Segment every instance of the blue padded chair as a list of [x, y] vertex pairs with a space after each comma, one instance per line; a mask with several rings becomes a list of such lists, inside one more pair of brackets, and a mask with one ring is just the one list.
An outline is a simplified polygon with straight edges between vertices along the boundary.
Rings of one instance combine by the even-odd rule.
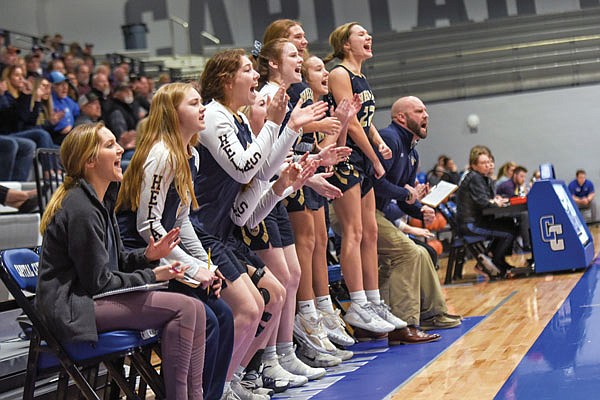
[[93, 386], [82, 372], [89, 368], [94, 369], [101, 363], [105, 365], [111, 377], [128, 398], [136, 399], [140, 398], [135, 392], [135, 382], [129, 382], [123, 373], [123, 358], [131, 355], [132, 365], [140, 374], [144, 381], [150, 385], [158, 398], [164, 398], [165, 392], [160, 378], [140, 350], [158, 342], [158, 335], [148, 338], [143, 338], [139, 330], [122, 330], [99, 333], [97, 343], [74, 343], [55, 336], [44, 322], [28, 296], [22, 291], [35, 293], [37, 282], [39, 255], [28, 249], [11, 249], [1, 253], [0, 278], [32, 323], [32, 328], [23, 399], [33, 399], [37, 376], [60, 373], [58, 392], [66, 395], [68, 391], [68, 376], [72, 379], [83, 396], [87, 399], [100, 399]]
[[438, 209], [446, 219], [451, 228], [452, 236], [450, 250], [448, 257], [448, 261], [444, 284], [451, 284], [453, 279], [461, 279], [463, 266], [468, 252], [474, 258], [486, 251], [485, 242], [486, 238], [482, 236], [470, 235], [464, 235], [460, 232], [456, 218], [456, 211], [453, 203], [449, 202], [447, 204], [441, 203], [438, 207]]

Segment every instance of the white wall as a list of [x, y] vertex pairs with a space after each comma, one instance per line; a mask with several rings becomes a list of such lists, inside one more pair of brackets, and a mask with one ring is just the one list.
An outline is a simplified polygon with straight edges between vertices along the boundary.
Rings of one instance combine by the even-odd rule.
[[[578, 168], [585, 169], [590, 180], [600, 187], [600, 114], [598, 110], [600, 103], [600, 85], [585, 86], [459, 101], [444, 102], [428, 105], [430, 120], [428, 137], [418, 144], [422, 170], [427, 171], [434, 165], [439, 154], [446, 154], [453, 158], [460, 168], [467, 164], [469, 150], [475, 143], [489, 146], [495, 156], [496, 168], [509, 159], [524, 165], [532, 172], [543, 162], [553, 162], [558, 178], [570, 182]], [[472, 113], [477, 114], [481, 121], [478, 133], [469, 133], [466, 123], [467, 116]], [[389, 110], [379, 110], [374, 117], [378, 128], [389, 125]]]

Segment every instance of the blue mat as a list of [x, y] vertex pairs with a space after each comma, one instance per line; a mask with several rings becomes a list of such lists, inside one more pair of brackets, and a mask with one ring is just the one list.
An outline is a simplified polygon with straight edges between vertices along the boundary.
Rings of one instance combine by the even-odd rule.
[[495, 399], [597, 399], [600, 394], [600, 294], [598, 288], [600, 281], [600, 261], [596, 260], [595, 264], [587, 270], [514, 371], [498, 393]]
[[292, 398], [297, 399], [382, 399], [397, 389], [446, 350], [453, 343], [480, 322], [485, 317], [467, 317], [459, 328], [438, 331], [442, 336], [441, 341], [417, 345], [404, 345], [387, 347], [387, 340], [383, 341], [356, 344], [349, 349], [355, 352], [354, 358], [334, 368], [329, 368], [326, 376], [319, 380], [311, 382], [303, 387], [289, 390], [279, 395], [274, 396], [274, 399]]

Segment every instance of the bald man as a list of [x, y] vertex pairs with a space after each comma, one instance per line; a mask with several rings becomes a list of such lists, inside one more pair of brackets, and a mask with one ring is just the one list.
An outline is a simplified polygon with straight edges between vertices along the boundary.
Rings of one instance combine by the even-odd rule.
[[426, 193], [427, 187], [423, 185], [414, 186], [419, 162], [419, 157], [415, 147], [418, 141], [427, 138], [428, 115], [426, 107], [419, 98], [410, 96], [398, 99], [393, 105], [391, 111], [391, 124], [380, 131], [380, 135], [392, 151], [393, 156], [390, 160], [381, 159], [386, 172], [383, 178], [375, 182], [378, 234], [378, 250], [380, 265], [380, 282], [386, 303], [391, 305], [392, 313], [406, 321], [410, 325], [403, 331], [389, 333], [389, 342], [412, 343], [425, 342], [435, 340], [423, 330], [451, 328], [460, 325], [460, 317], [446, 313], [447, 309], [433, 261], [425, 248], [417, 245], [384, 216], [384, 211], [391, 206], [397, 206], [405, 213], [418, 219], [432, 220], [435, 213], [430, 207], [421, 205], [418, 200]]

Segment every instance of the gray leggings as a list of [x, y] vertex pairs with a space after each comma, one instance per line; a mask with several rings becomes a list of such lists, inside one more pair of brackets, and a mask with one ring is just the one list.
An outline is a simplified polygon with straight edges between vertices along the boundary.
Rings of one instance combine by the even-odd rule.
[[95, 311], [97, 328], [99, 332], [122, 329], [161, 329], [162, 368], [168, 400], [191, 399], [202, 399], [202, 374], [204, 362], [206, 318], [203, 304], [198, 300], [188, 296], [164, 291], [152, 291], [150, 292], [134, 292], [103, 298], [95, 301]]

